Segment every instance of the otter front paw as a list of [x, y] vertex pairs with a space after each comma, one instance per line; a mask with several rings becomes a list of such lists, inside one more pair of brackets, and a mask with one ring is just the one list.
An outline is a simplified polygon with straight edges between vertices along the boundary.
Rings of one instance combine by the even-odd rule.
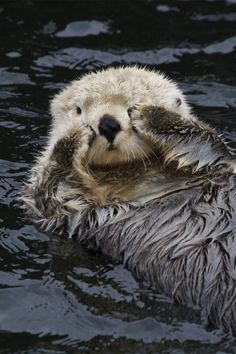
[[134, 109], [132, 113], [132, 123], [134, 127], [139, 133], [146, 134], [153, 132], [153, 133], [160, 134], [170, 133], [173, 127], [177, 125], [182, 121], [179, 115], [173, 112], [169, 111], [162, 107], [152, 106], [143, 106]]
[[67, 166], [71, 164], [73, 159], [74, 152], [78, 144], [78, 140], [76, 135], [75, 133], [68, 136], [62, 138], [58, 141], [54, 147], [53, 152], [53, 157], [56, 161], [58, 164]]
[[88, 125], [84, 125], [81, 130], [80, 135], [80, 142], [79, 147], [75, 153], [76, 160], [78, 157], [82, 162], [87, 156], [87, 154], [90, 147], [93, 142], [96, 135], [95, 131]]
[[59, 165], [63, 165], [67, 167], [71, 165], [76, 155], [76, 158], [80, 157], [80, 159], [84, 159], [89, 148], [94, 138], [95, 134], [92, 128], [88, 126], [84, 126], [80, 131], [74, 129], [68, 134], [57, 142], [53, 150], [53, 157]]
[[159, 128], [159, 124], [161, 117], [162, 114], [163, 116], [163, 109], [158, 107], [152, 106], [143, 106], [139, 107], [135, 107], [132, 112], [132, 116], [131, 117], [133, 126], [137, 132], [142, 133], [147, 133], [150, 129], [154, 128], [158, 129]]

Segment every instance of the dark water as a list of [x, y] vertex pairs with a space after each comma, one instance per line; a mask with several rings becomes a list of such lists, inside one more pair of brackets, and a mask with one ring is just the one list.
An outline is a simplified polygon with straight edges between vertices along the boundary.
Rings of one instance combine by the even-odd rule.
[[205, 321], [196, 311], [171, 304], [167, 299], [135, 281], [127, 270], [102, 256], [80, 248], [71, 242], [51, 237], [38, 231], [25, 217], [16, 198], [37, 153], [44, 145], [49, 125], [48, 101], [59, 88], [82, 73], [109, 65], [139, 63], [163, 70], [179, 82], [197, 113], [222, 131], [236, 144], [236, 1], [191, 1], [113, 0], [83, 1], [58, 1], [0, 1], [0, 106], [1, 128], [0, 211], [0, 353], [173, 353], [236, 353], [236, 340], [218, 330], [206, 328]]

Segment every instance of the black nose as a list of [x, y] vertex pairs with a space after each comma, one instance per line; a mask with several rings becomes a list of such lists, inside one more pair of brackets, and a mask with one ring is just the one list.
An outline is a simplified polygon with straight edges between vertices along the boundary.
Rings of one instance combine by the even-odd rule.
[[120, 125], [116, 120], [116, 119], [111, 116], [107, 115], [105, 115], [101, 118], [99, 126], [99, 131], [101, 135], [105, 136], [108, 141], [108, 142], [112, 143], [114, 140], [117, 134], [121, 129]]

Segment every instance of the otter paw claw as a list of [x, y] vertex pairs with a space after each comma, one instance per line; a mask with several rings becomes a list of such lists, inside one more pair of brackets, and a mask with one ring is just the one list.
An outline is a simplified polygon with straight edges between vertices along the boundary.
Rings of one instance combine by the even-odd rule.
[[96, 134], [92, 127], [88, 125], [85, 125], [82, 130], [80, 141], [80, 146], [76, 155], [81, 159], [85, 158], [88, 150], [92, 144]]
[[143, 114], [143, 110], [144, 108], [139, 106], [135, 106], [132, 111], [131, 118], [132, 125], [134, 130], [137, 132], [143, 132], [143, 131], [145, 128], [146, 124], [145, 120], [145, 116]]

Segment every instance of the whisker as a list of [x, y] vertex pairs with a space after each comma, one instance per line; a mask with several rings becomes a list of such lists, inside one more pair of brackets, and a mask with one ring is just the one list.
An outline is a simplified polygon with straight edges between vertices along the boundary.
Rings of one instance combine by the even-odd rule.
[[132, 142], [130, 145], [130, 149], [133, 156], [134, 161], [135, 160], [135, 156], [136, 158], [133, 148], [134, 146]]
[[[133, 153], [133, 148], [135, 148], [135, 150], [139, 156], [144, 166], [145, 171], [147, 171], [147, 166], [145, 162], [145, 158], [144, 160], [142, 153], [140, 153], [140, 148], [137, 143], [132, 142], [130, 145], [130, 147], [132, 150]], [[135, 159], [135, 154], [133, 154], [133, 155]]]
[[129, 153], [125, 145], [124, 147], [124, 151], [125, 159], [128, 163], [130, 160]]
[[143, 155], [144, 157], [144, 159], [146, 159], [150, 167], [151, 165], [151, 161], [147, 153], [141, 146], [137, 145], [137, 151], [139, 148], [139, 152], [140, 150]]
[[144, 160], [146, 160], [148, 163], [150, 167], [151, 165], [151, 161], [146, 151], [141, 146], [136, 143], [135, 144], [135, 148], [136, 150], [139, 154], [139, 156], [142, 155]]

